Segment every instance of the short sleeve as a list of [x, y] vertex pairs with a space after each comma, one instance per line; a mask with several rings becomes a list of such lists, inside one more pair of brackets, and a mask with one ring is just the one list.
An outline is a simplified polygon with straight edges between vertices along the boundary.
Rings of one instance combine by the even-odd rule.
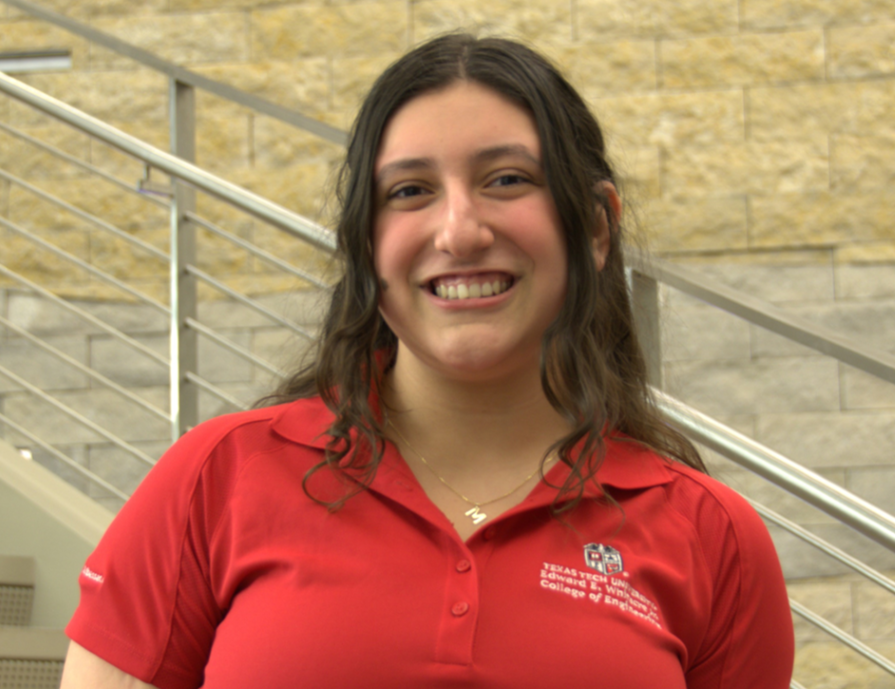
[[209, 569], [209, 545], [235, 479], [232, 460], [212, 461], [221, 457], [232, 457], [233, 449], [226, 450], [227, 421], [214, 420], [189, 432], [164, 455], [118, 514], [94, 552], [89, 557], [79, 579], [81, 594], [79, 606], [65, 631], [72, 640], [123, 671], [162, 689], [189, 689], [202, 685], [204, 669], [216, 628], [223, 615], [222, 603], [213, 594]]
[[686, 670], [687, 689], [789, 689], [794, 658], [794, 640], [793, 625], [784, 578], [773, 542], [763, 522], [747, 501], [732, 490], [704, 476], [680, 482], [675, 502], [696, 528], [711, 583], [711, 615], [704, 638]]

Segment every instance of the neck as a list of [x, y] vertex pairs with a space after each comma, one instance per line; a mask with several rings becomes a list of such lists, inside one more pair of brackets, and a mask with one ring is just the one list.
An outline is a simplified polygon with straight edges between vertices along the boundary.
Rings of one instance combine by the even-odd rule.
[[546, 453], [550, 445], [569, 431], [568, 423], [551, 407], [544, 393], [537, 364], [507, 377], [459, 379], [442, 375], [410, 356], [402, 356], [399, 351], [398, 362], [387, 378], [383, 397], [391, 422], [397, 426], [412, 446], [441, 468], [461, 472], [469, 466], [498, 466], [520, 462], [529, 467]]

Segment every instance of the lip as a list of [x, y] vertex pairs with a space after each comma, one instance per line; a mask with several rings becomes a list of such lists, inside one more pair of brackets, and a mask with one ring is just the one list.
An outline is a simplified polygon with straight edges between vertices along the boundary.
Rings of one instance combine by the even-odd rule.
[[[472, 271], [454, 271], [438, 274], [423, 282], [420, 287], [430, 299], [434, 300], [439, 306], [451, 310], [473, 308], [485, 308], [497, 305], [507, 300], [513, 291], [519, 279], [515, 274], [505, 270], [479, 270]], [[446, 287], [458, 286], [462, 284], [476, 284], [480, 285], [491, 284], [497, 280], [510, 283], [506, 289], [498, 294], [494, 295], [476, 297], [470, 296], [460, 299], [451, 299], [440, 296], [435, 292], [435, 286]]]

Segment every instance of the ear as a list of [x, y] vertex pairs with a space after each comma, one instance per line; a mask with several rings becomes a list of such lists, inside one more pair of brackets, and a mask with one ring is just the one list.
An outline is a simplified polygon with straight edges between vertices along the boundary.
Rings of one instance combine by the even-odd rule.
[[[611, 245], [611, 234], [615, 227], [611, 227], [604, 206], [598, 202], [596, 212], [596, 225], [592, 242], [592, 247], [595, 263], [598, 271], [602, 270], [605, 265]], [[622, 211], [622, 203], [616, 187], [610, 181], [602, 181], [596, 185], [595, 190], [599, 196], [605, 197], [612, 211], [614, 221], [616, 225], [620, 219]]]

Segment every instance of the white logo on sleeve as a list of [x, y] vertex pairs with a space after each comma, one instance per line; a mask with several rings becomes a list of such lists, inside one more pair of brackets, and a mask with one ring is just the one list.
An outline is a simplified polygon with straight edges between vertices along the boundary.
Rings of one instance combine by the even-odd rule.
[[104, 583], [104, 577], [100, 574], [91, 570], [89, 567], [85, 566], [81, 572], [81, 575], [87, 579], [100, 584]]

